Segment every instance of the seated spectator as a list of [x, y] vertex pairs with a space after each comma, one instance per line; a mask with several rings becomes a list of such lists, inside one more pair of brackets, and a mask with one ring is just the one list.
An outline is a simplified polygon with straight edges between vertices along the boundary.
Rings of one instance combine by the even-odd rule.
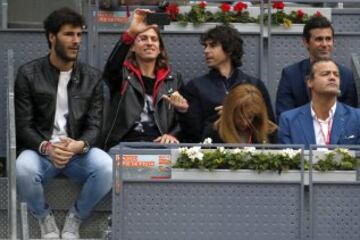
[[[306, 85], [306, 77], [309, 73], [311, 63], [318, 60], [326, 58], [331, 58], [333, 50], [334, 38], [334, 29], [330, 22], [323, 16], [313, 17], [305, 24], [303, 32], [303, 42], [309, 54], [309, 58], [303, 60], [287, 67], [282, 70], [281, 78], [278, 87], [276, 99], [276, 112], [278, 117], [283, 112], [304, 105], [310, 101], [310, 92]], [[337, 64], [339, 69], [341, 82], [340, 87], [340, 94], [337, 96], [339, 101], [351, 106], [356, 107], [358, 102], [356, 89], [352, 71], [344, 66]]]
[[324, 145], [335, 144], [346, 144], [348, 145], [360, 143], [360, 111], [345, 104], [338, 102], [337, 99], [340, 89], [340, 77], [339, 68], [333, 60], [329, 59], [321, 59], [313, 62], [310, 66], [310, 74], [307, 81], [307, 85], [311, 92], [312, 99], [310, 103], [292, 110], [287, 111], [281, 114], [279, 121], [278, 138], [279, 143], [288, 144], [303, 144], [308, 148], [310, 144]]
[[260, 91], [253, 85], [248, 84], [241, 84], [231, 89], [229, 93], [225, 98], [222, 111], [219, 118], [214, 125], [207, 128], [204, 134], [204, 138], [210, 137], [214, 143], [249, 143], [247, 144], [256, 143], [275, 143], [275, 138], [273, 134], [276, 128], [275, 124], [269, 120], [265, 102]]
[[265, 101], [267, 110], [270, 120], [274, 121], [274, 115], [272, 110], [271, 101], [267, 89], [262, 81], [246, 74], [238, 68], [242, 65], [241, 60], [243, 53], [243, 42], [239, 32], [235, 29], [229, 26], [217, 26], [202, 35], [200, 41], [204, 48], [204, 52], [207, 65], [210, 69], [208, 73], [192, 80], [181, 90], [181, 94], [186, 98], [189, 104], [189, 110], [180, 116], [180, 123], [184, 133], [184, 141], [191, 142], [201, 142], [205, 127], [212, 126], [218, 116], [218, 111], [221, 110], [221, 106], [225, 97], [232, 88], [240, 84], [249, 83], [255, 85], [260, 91]]
[[145, 21], [146, 14], [151, 11], [142, 9], [137, 9], [128, 30], [122, 35], [121, 40], [116, 45], [107, 61], [103, 75], [109, 87], [111, 100], [109, 112], [108, 127], [105, 140], [105, 148], [108, 149], [121, 142], [132, 142], [151, 141], [161, 143], [178, 143], [177, 135], [180, 129], [177, 120], [177, 111], [186, 111], [188, 107], [186, 100], [179, 94], [178, 90], [182, 84], [182, 79], [180, 74], [175, 74], [170, 71], [167, 54], [165, 47], [158, 28], [156, 25], [147, 25]]
[[17, 147], [19, 155], [16, 161], [17, 190], [21, 201], [25, 201], [31, 212], [39, 221], [42, 239], [60, 239], [60, 233], [50, 207], [45, 200], [43, 185], [47, 183], [60, 173], [77, 182], [84, 183], [81, 192], [66, 217], [61, 234], [61, 239], [79, 239], [79, 228], [82, 221], [90, 215], [91, 211], [95, 206], [110, 190], [112, 186], [112, 159], [108, 154], [97, 148], [93, 147], [98, 139], [102, 122], [103, 97], [101, 79], [101, 73], [90, 66], [77, 61], [84, 21], [81, 15], [68, 8], [62, 8], [51, 13], [44, 22], [45, 31], [50, 50], [49, 55], [32, 61], [20, 67], [15, 82], [15, 104]]

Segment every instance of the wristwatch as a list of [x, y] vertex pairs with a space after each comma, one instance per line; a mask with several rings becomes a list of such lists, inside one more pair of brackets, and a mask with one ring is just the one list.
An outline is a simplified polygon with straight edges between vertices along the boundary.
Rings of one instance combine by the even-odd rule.
[[84, 146], [82, 152], [83, 154], [88, 152], [90, 150], [90, 146], [88, 142], [86, 141], [82, 141], [84, 142]]

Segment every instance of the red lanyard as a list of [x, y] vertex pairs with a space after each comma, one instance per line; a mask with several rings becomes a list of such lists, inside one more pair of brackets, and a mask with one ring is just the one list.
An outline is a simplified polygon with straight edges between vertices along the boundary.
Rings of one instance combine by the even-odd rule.
[[318, 123], [320, 127], [320, 131], [324, 141], [326, 145], [329, 145], [330, 143], [331, 137], [331, 133], [332, 123], [331, 118], [329, 119], [328, 124], [327, 134], [326, 136], [321, 123], [315, 115], [315, 118]]

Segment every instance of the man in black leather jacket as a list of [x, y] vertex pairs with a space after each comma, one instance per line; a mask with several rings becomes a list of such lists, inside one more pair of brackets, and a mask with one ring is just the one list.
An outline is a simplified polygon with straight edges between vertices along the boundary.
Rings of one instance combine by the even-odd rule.
[[179, 127], [177, 119], [177, 111], [184, 111], [188, 107], [186, 101], [177, 91], [182, 84], [182, 80], [179, 74], [172, 74], [169, 68], [167, 55], [164, 44], [157, 26], [147, 25], [145, 21], [146, 16], [149, 11], [144, 9], [138, 9], [134, 11], [134, 16], [129, 28], [121, 37], [121, 41], [117, 43], [110, 56], [106, 64], [104, 71], [104, 77], [110, 89], [111, 99], [107, 123], [108, 125], [105, 134], [105, 150], [121, 142], [137, 142], [150, 141], [162, 143], [178, 143], [177, 135], [179, 131]]
[[15, 84], [15, 105], [17, 144], [19, 155], [16, 162], [18, 192], [22, 200], [26, 202], [31, 212], [39, 221], [41, 232], [41, 239], [60, 238], [60, 232], [50, 208], [44, 197], [43, 185], [60, 173], [76, 181], [85, 184], [76, 202], [67, 215], [61, 234], [62, 239], [79, 239], [79, 228], [81, 221], [89, 215], [93, 207], [110, 191], [112, 184], [112, 160], [108, 154], [93, 146], [99, 137], [102, 118], [103, 98], [100, 71], [77, 61], [84, 21], [81, 15], [68, 8], [62, 8], [51, 13], [44, 22], [48, 42], [51, 54], [25, 64], [19, 68]]

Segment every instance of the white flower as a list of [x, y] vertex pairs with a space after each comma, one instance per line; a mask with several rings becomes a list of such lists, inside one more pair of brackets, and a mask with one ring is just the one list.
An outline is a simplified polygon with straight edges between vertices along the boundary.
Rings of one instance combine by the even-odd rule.
[[234, 148], [232, 152], [235, 154], [241, 153], [243, 151], [239, 148], [235, 148], [235, 150]]
[[219, 147], [216, 149], [218, 149], [220, 153], [225, 153], [225, 148], [223, 147]]
[[338, 148], [333, 151], [343, 154], [350, 154], [349, 151], [349, 149], [343, 148]]
[[202, 160], [203, 156], [203, 153], [201, 151], [201, 147], [195, 146], [196, 147], [191, 147], [191, 148], [187, 150], [187, 154], [189, 158], [193, 161], [196, 159]]
[[205, 140], [204, 138], [203, 144], [212, 144], [212, 139], [210, 138], [206, 138]]
[[282, 157], [283, 156], [287, 156], [288, 157], [293, 158], [302, 151], [300, 149], [296, 150], [289, 148], [285, 148], [287, 149], [283, 149], [281, 152]]
[[254, 153], [256, 152], [256, 148], [254, 147], [244, 147], [243, 150], [245, 153], [251, 153], [249, 154]]
[[178, 148], [178, 149], [181, 154], [187, 154], [187, 152], [188, 148], [186, 147], [182, 147]]

